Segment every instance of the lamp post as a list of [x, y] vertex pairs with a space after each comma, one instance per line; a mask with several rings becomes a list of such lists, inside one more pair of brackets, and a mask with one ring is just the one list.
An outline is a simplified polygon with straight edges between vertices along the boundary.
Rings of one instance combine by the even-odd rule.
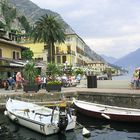
[[67, 69], [68, 61], [65, 61], [65, 69]]
[[64, 70], [66, 74], [67, 70], [68, 61], [65, 61], [64, 65], [64, 67], [65, 65]]

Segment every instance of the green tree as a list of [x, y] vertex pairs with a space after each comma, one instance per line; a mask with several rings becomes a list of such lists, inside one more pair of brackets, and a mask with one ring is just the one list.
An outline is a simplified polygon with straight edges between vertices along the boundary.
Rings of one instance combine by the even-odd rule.
[[51, 75], [54, 80], [55, 76], [60, 74], [61, 73], [61, 69], [54, 63], [49, 63], [47, 66], [46, 74], [49, 75]]
[[18, 19], [24, 29], [25, 29], [26, 33], [30, 33], [31, 29], [30, 25], [25, 16], [22, 16], [18, 17]]
[[74, 72], [76, 75], [81, 74], [83, 74], [84, 73], [82, 69], [80, 68], [76, 68], [74, 71]]
[[23, 75], [26, 81], [27, 80], [29, 83], [29, 85], [31, 85], [35, 83], [35, 78], [38, 74], [38, 71], [35, 67], [35, 63], [31, 61], [29, 62], [28, 62], [25, 66], [23, 70]]
[[35, 23], [35, 26], [33, 30], [32, 37], [34, 38], [34, 42], [45, 42], [43, 43], [47, 46], [48, 52], [48, 62], [50, 63], [54, 63], [55, 59], [54, 55], [55, 51], [55, 46], [54, 46], [56, 42], [59, 43], [61, 43], [65, 41], [64, 26], [63, 24], [57, 16], [49, 15], [47, 14], [43, 16]]
[[33, 51], [29, 50], [31, 49], [29, 48], [27, 49], [23, 51], [22, 51], [21, 55], [22, 59], [27, 60], [31, 60], [34, 54], [33, 55]]
[[5, 24], [1, 21], [0, 22], [0, 29], [4, 29], [5, 28]]

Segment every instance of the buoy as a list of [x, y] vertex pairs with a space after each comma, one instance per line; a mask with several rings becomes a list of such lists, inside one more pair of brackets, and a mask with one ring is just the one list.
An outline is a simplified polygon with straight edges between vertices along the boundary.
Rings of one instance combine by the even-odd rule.
[[84, 127], [83, 126], [82, 135], [85, 137], [90, 137], [91, 134], [89, 130], [88, 130]]
[[8, 114], [8, 112], [6, 111], [4, 111], [4, 115], [7, 116]]
[[11, 114], [11, 118], [10, 116], [11, 120], [16, 121], [18, 120], [16, 116], [12, 115]]
[[100, 115], [107, 119], [111, 119], [109, 118], [111, 117], [103, 113]]

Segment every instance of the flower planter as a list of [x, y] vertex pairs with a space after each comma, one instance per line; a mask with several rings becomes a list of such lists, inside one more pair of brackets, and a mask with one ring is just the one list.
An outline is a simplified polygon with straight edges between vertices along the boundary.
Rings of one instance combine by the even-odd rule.
[[24, 85], [23, 88], [23, 92], [24, 90], [27, 94], [28, 91], [32, 91], [37, 92], [39, 91], [39, 89], [38, 85], [34, 84], [35, 85]]
[[61, 91], [61, 89], [62, 85], [60, 84], [46, 84], [46, 91], [50, 92], [51, 91]]

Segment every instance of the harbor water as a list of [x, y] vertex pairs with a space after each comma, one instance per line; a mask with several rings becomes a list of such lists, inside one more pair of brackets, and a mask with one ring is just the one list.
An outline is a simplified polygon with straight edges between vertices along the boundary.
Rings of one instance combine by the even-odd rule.
[[65, 135], [59, 134], [52, 135], [50, 136], [46, 136], [30, 130], [26, 128], [16, 124], [10, 121], [7, 117], [3, 115], [3, 112], [1, 112], [0, 115], [0, 140], [140, 140], [140, 124], [138, 123], [127, 123], [113, 122], [103, 121], [91, 118], [87, 118], [87, 117], [80, 114], [77, 114], [77, 121], [91, 132], [91, 137], [87, 138], [83, 137], [82, 134], [82, 129], [80, 128], [75, 129], [77, 130], [67, 132]]

